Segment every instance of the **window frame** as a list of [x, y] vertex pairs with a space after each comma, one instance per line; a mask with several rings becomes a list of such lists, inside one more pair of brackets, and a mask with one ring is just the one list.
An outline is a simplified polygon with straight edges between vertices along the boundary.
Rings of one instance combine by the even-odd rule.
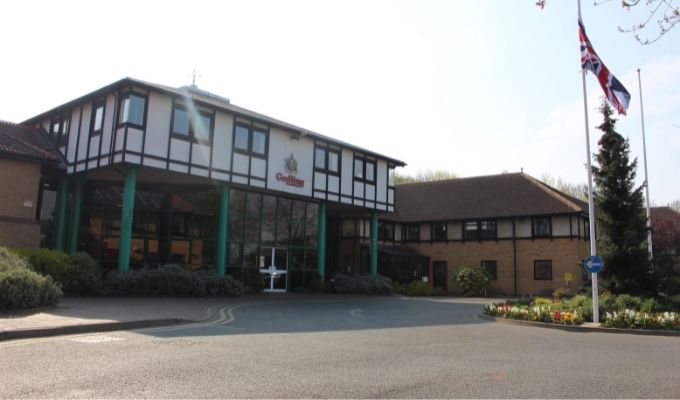
[[[462, 236], [464, 241], [477, 241], [481, 240], [481, 236], [480, 227], [479, 221], [474, 220], [476, 221], [463, 221], [462, 226], [463, 234]], [[473, 226], [470, 224], [474, 224], [475, 228], [474, 233], [475, 233], [474, 237], [469, 237], [468, 234], [468, 230], [466, 229], [468, 225]]]
[[[435, 222], [430, 224], [431, 228], [431, 241], [434, 242], [439, 242], [448, 241], [448, 224], [445, 222]], [[437, 231], [437, 227], [443, 227], [443, 238], [441, 237], [437, 237], [436, 233]]]
[[[375, 185], [377, 178], [377, 160], [371, 159], [365, 156], [359, 155], [355, 153], [353, 161], [353, 180], [367, 184]], [[373, 164], [373, 175], [372, 179], [368, 179], [366, 174], [367, 170], [367, 164]], [[361, 176], [357, 176], [357, 161], [362, 162]]]
[[[266, 161], [269, 147], [270, 127], [263, 128], [246, 122], [237, 121], [233, 124], [232, 145], [232, 151], [236, 153], [243, 154], [252, 157], [260, 158]], [[248, 137], [247, 138], [247, 150], [236, 146], [236, 141], [237, 129], [238, 127], [246, 129]], [[264, 153], [255, 152], [253, 148], [254, 138], [254, 132], [256, 131], [264, 134], [265, 143], [264, 144]]]
[[[479, 240], [496, 240], [498, 237], [498, 228], [497, 221], [494, 219], [486, 219], [484, 220], [479, 220], [478, 223]], [[485, 223], [491, 223], [493, 224], [493, 228], [492, 235], [487, 236], [486, 237], [484, 233], [485, 231], [482, 226]]]
[[[497, 260], [481, 260], [480, 263], [480, 269], [487, 272], [489, 276], [492, 281], [498, 280], [497, 273], [498, 264]], [[491, 274], [487, 269], [492, 265], [488, 265], [492, 263], [493, 269], [493, 274]]]
[[[331, 148], [318, 145], [315, 145], [314, 152], [314, 169], [315, 171], [332, 175], [339, 176], [340, 174], [340, 165], [341, 163], [340, 150], [338, 149]], [[337, 158], [337, 170], [334, 171], [330, 169], [330, 155], [331, 153], [335, 154]], [[317, 165], [318, 159], [317, 152], [322, 152], [324, 159], [323, 166]]]
[[[552, 237], [552, 218], [549, 216], [541, 216], [539, 217], [532, 217], [532, 238], [548, 238]], [[547, 234], [538, 234], [537, 232], [536, 225], [537, 221], [541, 221], [539, 220], [547, 220]]]
[[[123, 126], [135, 127], [139, 129], [144, 130], [146, 126], [147, 113], [148, 105], [148, 94], [143, 94], [133, 90], [130, 90], [123, 93], [120, 98], [119, 103], [118, 127]], [[142, 119], [141, 124], [131, 121], [129, 121], [129, 111], [128, 114], [128, 120], [124, 120], [125, 116], [125, 102], [134, 96], [143, 99], [144, 105], [142, 112]]]
[[[394, 222], [388, 221], [379, 220], [378, 231], [378, 240], [385, 242], [395, 242], [395, 235], [396, 227]], [[388, 238], [385, 233], [389, 231], [391, 234]], [[391, 230], [386, 229], [387, 225], [391, 227]]]
[[[420, 224], [412, 223], [410, 224], [403, 224], [402, 227], [403, 233], [402, 231], [403, 241], [406, 242], [419, 242], [420, 240]], [[408, 237], [410, 236], [408, 233], [410, 228], [415, 228], [416, 235], [415, 239]]]
[[[172, 138], [187, 141], [194, 143], [206, 145], [212, 145], [214, 133], [215, 118], [215, 114], [214, 112], [197, 109], [195, 113], [190, 112], [188, 107], [184, 104], [176, 103], [173, 106], [171, 116], [171, 124], [170, 129]], [[187, 113], [188, 121], [188, 130], [187, 134], [182, 133], [175, 131], [175, 117], [177, 109]], [[199, 116], [207, 117], [210, 121], [208, 128], [208, 139], [199, 138], [196, 134], [197, 121]]]
[[[92, 137], [100, 135], [103, 133], [105, 116], [106, 114], [106, 103], [105, 98], [100, 98], [93, 101], [92, 106], [90, 122], [90, 127], [89, 136]], [[102, 109], [101, 122], [101, 126], [96, 130], [95, 124], [96, 120], [97, 112], [100, 108]]]
[[[534, 280], [539, 280], [552, 281], [553, 279], [553, 269], [552, 260], [548, 260], [542, 259], [540, 260], [534, 260]], [[541, 263], [544, 266], [549, 266], [550, 270], [549, 277], [539, 277], [537, 274], [537, 269]]]

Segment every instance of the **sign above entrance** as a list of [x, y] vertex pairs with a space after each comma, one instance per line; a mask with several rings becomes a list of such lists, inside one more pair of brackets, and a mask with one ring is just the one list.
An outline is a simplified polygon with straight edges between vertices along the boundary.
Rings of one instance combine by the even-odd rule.
[[283, 182], [287, 185], [297, 187], [304, 187], [304, 180], [297, 178], [298, 168], [297, 161], [291, 153], [290, 157], [284, 158], [284, 167], [285, 173], [280, 172], [276, 174], [276, 179]]

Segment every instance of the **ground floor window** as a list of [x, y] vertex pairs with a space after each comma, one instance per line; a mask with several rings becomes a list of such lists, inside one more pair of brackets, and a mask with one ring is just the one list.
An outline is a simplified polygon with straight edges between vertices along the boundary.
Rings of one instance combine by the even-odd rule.
[[534, 260], [534, 280], [552, 280], [552, 260]]
[[493, 260], [481, 260], [480, 265], [481, 269], [486, 272], [489, 276], [491, 280], [497, 280], [497, 261]]
[[[131, 267], [154, 266], [171, 263], [180, 264], [192, 269], [203, 268], [212, 268], [214, 253], [214, 238], [216, 230], [217, 192], [211, 188], [184, 187], [180, 186], [146, 188], [142, 184], [136, 193], [132, 232], [130, 263]], [[102, 266], [113, 269], [117, 265], [120, 246], [121, 210], [123, 192], [122, 187], [93, 183], [89, 183], [84, 189], [80, 236], [81, 250], [86, 252], [99, 261]]]

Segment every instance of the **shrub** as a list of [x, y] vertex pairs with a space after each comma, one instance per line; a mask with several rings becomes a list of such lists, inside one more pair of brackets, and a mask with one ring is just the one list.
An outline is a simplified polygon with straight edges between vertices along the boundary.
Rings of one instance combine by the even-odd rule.
[[637, 310], [641, 308], [640, 307], [642, 302], [639, 297], [633, 296], [626, 294], [622, 294], [615, 296], [614, 302], [615, 310], [620, 311], [628, 309], [633, 309]]
[[444, 294], [444, 290], [440, 288], [434, 288], [427, 284], [421, 281], [413, 281], [407, 284], [401, 284], [395, 283], [393, 287], [393, 292], [401, 294], [407, 296], [433, 296], [440, 295]]
[[552, 293], [553, 298], [557, 301], [561, 301], [570, 295], [570, 290], [567, 288], [561, 287], [561, 288], [554, 289], [556, 290]]
[[455, 274], [453, 278], [462, 290], [464, 296], [482, 296], [486, 294], [486, 290], [490, 283], [490, 278], [481, 268], [465, 267], [461, 267]]
[[63, 283], [66, 270], [71, 264], [71, 259], [68, 254], [61, 251], [42, 248], [19, 248], [17, 249], [11, 249], [11, 251], [27, 260], [32, 270], [41, 274], [51, 276], [54, 281]]
[[392, 291], [392, 283], [389, 278], [378, 275], [364, 274], [351, 275], [345, 274], [336, 274], [333, 278], [333, 291], [340, 293], [369, 294], [390, 294]]
[[533, 304], [536, 305], [548, 305], [548, 306], [553, 304], [553, 300], [549, 298], [543, 297], [536, 297], [535, 299], [534, 297]]
[[29, 308], [47, 305], [56, 304], [63, 295], [60, 286], [56, 283], [48, 276], [43, 276], [29, 269], [26, 261], [18, 256], [14, 253], [5, 248], [0, 248], [0, 308], [5, 310]]
[[65, 293], [81, 295], [98, 295], [101, 289], [103, 271], [95, 260], [90, 256], [85, 253], [77, 253], [71, 256], [71, 263], [65, 270], [61, 282]]
[[103, 294], [122, 295], [135, 295], [139, 296], [152, 295], [191, 295], [200, 297], [209, 296], [220, 296], [225, 295], [236, 296], [245, 292], [244, 286], [230, 276], [220, 277], [210, 270], [199, 270], [192, 272], [178, 265], [171, 264], [152, 269], [147, 268], [129, 271], [124, 273], [114, 272], [109, 273], [105, 279]]

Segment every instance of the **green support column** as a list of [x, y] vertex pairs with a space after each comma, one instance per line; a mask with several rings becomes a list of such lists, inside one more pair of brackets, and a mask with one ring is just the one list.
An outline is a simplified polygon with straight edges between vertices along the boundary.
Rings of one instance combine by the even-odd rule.
[[71, 213], [70, 228], [70, 232], [68, 246], [69, 244], [68, 250], [69, 254], [74, 255], [78, 250], [80, 221], [82, 198], [83, 179], [77, 178], [73, 190], [72, 208]]
[[378, 218], [377, 214], [374, 210], [371, 215], [370, 238], [370, 272], [373, 276], [378, 274], [378, 224]]
[[54, 236], [53, 249], [58, 250], [64, 250], [65, 234], [67, 211], [69, 184], [68, 178], [65, 174], [61, 179], [58, 187], [57, 196], [57, 206], [55, 220]]
[[128, 168], [125, 178], [124, 185], [123, 201], [121, 218], [120, 241], [118, 269], [119, 272], [126, 272], [129, 270], [131, 247], [131, 242], [136, 185], [136, 168], [132, 166]]
[[318, 210], [318, 252], [317, 267], [322, 281], [325, 281], [326, 259], [326, 202], [320, 202]]
[[229, 202], [229, 188], [227, 184], [220, 184], [219, 189], [219, 198], [216, 241], [216, 249], [215, 264], [216, 274], [221, 277], [225, 276], [226, 262], [228, 255], [227, 240], [228, 242], [228, 224]]

